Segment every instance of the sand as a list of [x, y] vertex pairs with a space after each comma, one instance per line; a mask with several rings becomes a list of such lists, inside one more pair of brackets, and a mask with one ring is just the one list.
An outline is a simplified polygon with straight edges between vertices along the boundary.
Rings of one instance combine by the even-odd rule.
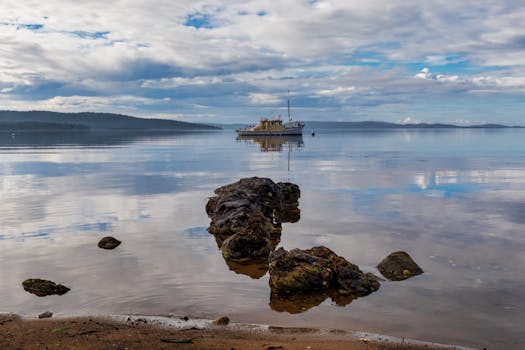
[[213, 326], [202, 329], [180, 329], [172, 327], [160, 326], [147, 321], [125, 320], [119, 321], [114, 319], [84, 317], [80, 318], [42, 319], [26, 320], [14, 315], [0, 315], [0, 350], [21, 349], [49, 350], [76, 349], [188, 349], [247, 350], [254, 349], [263, 350], [292, 349], [371, 350], [375, 349], [394, 350], [434, 349], [425, 345], [414, 345], [374, 341], [367, 339], [359, 339], [347, 332], [330, 332], [324, 333], [314, 332], [310, 329], [276, 328], [266, 331], [241, 329], [234, 326]]

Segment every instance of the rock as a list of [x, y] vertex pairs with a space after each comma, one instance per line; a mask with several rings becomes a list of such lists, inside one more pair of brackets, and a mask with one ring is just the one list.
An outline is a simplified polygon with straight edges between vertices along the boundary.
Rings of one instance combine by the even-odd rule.
[[216, 319], [212, 322], [214, 325], [218, 325], [223, 326], [228, 325], [230, 321], [228, 317], [227, 316], [223, 316]]
[[38, 315], [39, 320], [40, 319], [47, 318], [51, 318], [53, 315], [53, 313], [49, 311], [45, 311], [47, 312], [44, 312]]
[[265, 233], [257, 229], [253, 229], [239, 232], [231, 236], [224, 241], [221, 247], [221, 250], [224, 258], [228, 260], [240, 261], [261, 258], [267, 258], [270, 253], [273, 249], [271, 242]]
[[70, 289], [60, 284], [57, 284], [51, 281], [39, 279], [28, 279], [23, 281], [22, 285], [25, 291], [34, 294], [38, 296], [46, 296], [55, 294], [58, 295], [62, 295], [68, 292]]
[[103, 249], [107, 249], [109, 250], [114, 249], [120, 245], [121, 243], [122, 242], [118, 240], [113, 237], [109, 236], [105, 237], [103, 237], [98, 243], [98, 247]]
[[392, 253], [382, 260], [377, 267], [383, 276], [388, 279], [393, 281], [397, 281], [404, 280], [411, 277], [422, 274], [424, 272], [414, 261], [407, 253], [402, 251]]
[[294, 249], [289, 252], [281, 248], [271, 253], [269, 259], [270, 286], [274, 292], [284, 293], [310, 292], [314, 290], [336, 290], [345, 296], [355, 297], [367, 295], [379, 288], [380, 284], [377, 278], [371, 274], [364, 274], [356, 265], [352, 264], [326, 247], [322, 246], [306, 250]]
[[287, 292], [305, 292], [315, 290], [321, 290], [329, 288], [333, 279], [333, 274], [330, 268], [328, 260], [308, 253], [299, 249], [294, 249], [289, 252], [285, 250], [281, 247], [270, 255], [270, 262], [269, 266], [270, 278], [270, 284], [273, 290]]
[[250, 261], [258, 263], [266, 261], [270, 253], [278, 245], [282, 228], [281, 223], [299, 220], [300, 212], [297, 207], [300, 191], [297, 185], [290, 183], [274, 183], [271, 179], [265, 178], [252, 177], [242, 179], [235, 183], [220, 187], [215, 190], [216, 196], [209, 199], [206, 205], [206, 212], [211, 219], [208, 230], [215, 238], [224, 258], [230, 266], [232, 262], [246, 264]]
[[332, 260], [334, 271], [337, 271], [337, 280], [338, 288], [340, 288], [340, 293], [344, 295], [348, 295], [365, 296], [379, 289], [380, 285], [378, 278], [370, 273], [364, 274], [357, 265], [352, 264], [341, 257], [337, 257]]

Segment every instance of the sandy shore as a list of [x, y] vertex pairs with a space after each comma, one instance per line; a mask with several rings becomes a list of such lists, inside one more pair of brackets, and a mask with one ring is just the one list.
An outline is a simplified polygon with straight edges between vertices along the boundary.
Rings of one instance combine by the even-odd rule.
[[357, 337], [350, 333], [339, 331], [318, 332], [311, 329], [287, 328], [241, 328], [234, 325], [224, 326], [193, 327], [181, 328], [165, 326], [143, 319], [128, 319], [90, 318], [86, 317], [78, 318], [24, 320], [15, 315], [0, 315], [0, 350], [21, 349], [49, 350], [68, 349], [216, 349], [235, 350], [248, 349], [268, 350], [285, 349], [344, 349], [348, 350], [375, 349], [393, 350], [444, 349], [443, 347], [435, 347], [424, 345], [403, 344]]

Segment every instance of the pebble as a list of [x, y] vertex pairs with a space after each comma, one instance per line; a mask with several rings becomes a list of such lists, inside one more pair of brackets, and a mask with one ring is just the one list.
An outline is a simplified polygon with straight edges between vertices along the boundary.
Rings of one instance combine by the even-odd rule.
[[41, 319], [45, 318], [49, 318], [53, 316], [53, 313], [49, 311], [45, 311], [47, 312], [44, 312], [38, 315], [38, 318]]
[[230, 321], [228, 317], [226, 316], [221, 316], [213, 321], [214, 326], [215, 325], [219, 325], [223, 326], [228, 325]]

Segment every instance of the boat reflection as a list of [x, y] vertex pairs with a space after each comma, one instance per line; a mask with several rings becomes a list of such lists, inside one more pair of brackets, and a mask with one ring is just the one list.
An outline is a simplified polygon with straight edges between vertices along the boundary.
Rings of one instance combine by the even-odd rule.
[[248, 143], [255, 143], [259, 145], [261, 152], [282, 152], [284, 149], [289, 150], [302, 148], [304, 145], [302, 135], [292, 135], [288, 136], [237, 136], [236, 141], [242, 141]]

